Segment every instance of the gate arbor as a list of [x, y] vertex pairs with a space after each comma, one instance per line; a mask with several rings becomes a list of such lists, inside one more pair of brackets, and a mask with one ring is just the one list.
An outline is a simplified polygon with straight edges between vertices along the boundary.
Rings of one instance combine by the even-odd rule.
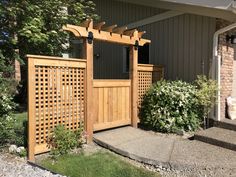
[[[85, 123], [88, 136], [88, 141], [92, 141], [93, 130], [100, 130], [130, 124], [134, 127], [137, 127], [138, 117], [137, 118], [138, 96], [138, 46], [142, 46], [147, 43], [150, 43], [150, 40], [142, 39], [143, 32], [138, 32], [136, 29], [132, 30], [126, 30], [127, 28], [122, 27], [118, 28], [114, 25], [103, 28], [104, 22], [94, 25], [92, 20], [87, 20], [80, 25], [81, 26], [67, 25], [62, 29], [73, 33], [76, 37], [84, 39], [85, 56], [87, 63], [86, 76], [87, 74], [86, 87], [87, 96], [86, 101], [86, 119]], [[130, 80], [93, 80], [93, 40], [97, 40], [131, 46], [130, 47]]]
[[[93, 20], [87, 20], [78, 26], [72, 25], [63, 26], [63, 30], [71, 32], [77, 37], [83, 39], [84, 51], [84, 59], [69, 59], [54, 57], [49, 57], [28, 55], [28, 100], [29, 138], [28, 142], [29, 160], [34, 160], [34, 155], [48, 151], [47, 142], [47, 137], [50, 132], [57, 124], [61, 124], [72, 130], [76, 130], [83, 122], [87, 135], [87, 142], [91, 142], [93, 137], [93, 131], [126, 125], [131, 125], [137, 128], [138, 118], [138, 106], [145, 91], [149, 88], [153, 81], [160, 79], [163, 75], [162, 68], [149, 65], [138, 65], [138, 47], [150, 42], [150, 40], [142, 39], [143, 32], [139, 32], [136, 30], [127, 30], [123, 27], [118, 28], [114, 25], [109, 27], [103, 27], [104, 22], [93, 25]], [[93, 80], [93, 40], [97, 40], [130, 46], [130, 76], [128, 80]]]

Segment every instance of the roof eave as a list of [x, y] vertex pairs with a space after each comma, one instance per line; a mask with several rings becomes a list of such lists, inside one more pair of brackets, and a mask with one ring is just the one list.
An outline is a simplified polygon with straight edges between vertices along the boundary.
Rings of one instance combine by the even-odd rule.
[[178, 1], [176, 0], [135, 0], [137, 1], [129, 0], [117, 0], [120, 1], [146, 6], [154, 7], [163, 9], [167, 9], [179, 11], [186, 13], [193, 14], [218, 18], [224, 19], [232, 22], [236, 22], [236, 14], [232, 12], [234, 11], [231, 8], [231, 11], [229, 6], [226, 11], [226, 9], [225, 9], [205, 7], [203, 6], [191, 5], [186, 3], [168, 2], [171, 1]]

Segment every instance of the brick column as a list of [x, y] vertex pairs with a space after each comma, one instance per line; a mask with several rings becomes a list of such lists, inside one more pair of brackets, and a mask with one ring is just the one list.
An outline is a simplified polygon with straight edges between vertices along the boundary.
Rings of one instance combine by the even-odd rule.
[[[234, 29], [234, 31], [230, 31], [226, 33], [219, 36], [219, 53], [221, 57], [221, 73], [220, 71], [221, 79], [221, 89], [220, 87], [221, 95], [221, 118], [225, 118], [227, 116], [226, 113], [226, 98], [232, 94], [233, 76], [233, 69], [234, 53], [234, 49], [233, 45], [229, 42], [227, 44], [226, 37], [227, 33], [229, 35], [234, 34], [232, 33], [236, 32]], [[217, 29], [222, 28], [229, 25], [231, 23], [222, 20], [218, 20], [220, 21], [217, 21]]]

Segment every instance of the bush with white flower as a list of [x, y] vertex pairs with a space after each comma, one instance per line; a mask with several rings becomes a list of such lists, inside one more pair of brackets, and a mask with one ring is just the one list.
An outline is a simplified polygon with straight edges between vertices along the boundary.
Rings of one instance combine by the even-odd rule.
[[14, 80], [10, 77], [8, 76], [11, 71], [11, 67], [5, 63], [3, 55], [1, 53], [1, 49], [0, 52], [0, 146], [4, 145], [11, 142], [14, 138], [15, 139], [14, 123], [15, 121], [13, 117], [12, 118], [12, 113], [15, 107], [15, 104], [12, 97], [13, 87]]
[[181, 81], [168, 81], [162, 80], [153, 85], [151, 89], [147, 93], [144, 97], [144, 99], [140, 110], [140, 114], [141, 124], [148, 126], [153, 129], [157, 131], [170, 133], [174, 133], [180, 131], [194, 131], [200, 127], [201, 122], [198, 111], [199, 110], [199, 106], [196, 95], [197, 87], [191, 84]]

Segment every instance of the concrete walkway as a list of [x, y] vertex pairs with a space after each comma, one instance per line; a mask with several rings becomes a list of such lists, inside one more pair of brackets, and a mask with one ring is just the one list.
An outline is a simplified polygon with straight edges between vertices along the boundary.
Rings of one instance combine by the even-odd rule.
[[137, 129], [130, 127], [124, 127], [122, 128], [115, 129], [97, 133], [94, 136], [94, 140], [96, 143], [117, 153], [130, 158], [147, 164], [161, 166], [172, 169], [180, 170], [187, 169], [204, 169], [208, 168], [215, 169], [227, 170], [228, 175], [223, 176], [232, 176], [229, 174], [236, 175], [236, 152], [212, 145], [193, 140], [184, 139], [176, 136], [170, 136], [158, 134]]

